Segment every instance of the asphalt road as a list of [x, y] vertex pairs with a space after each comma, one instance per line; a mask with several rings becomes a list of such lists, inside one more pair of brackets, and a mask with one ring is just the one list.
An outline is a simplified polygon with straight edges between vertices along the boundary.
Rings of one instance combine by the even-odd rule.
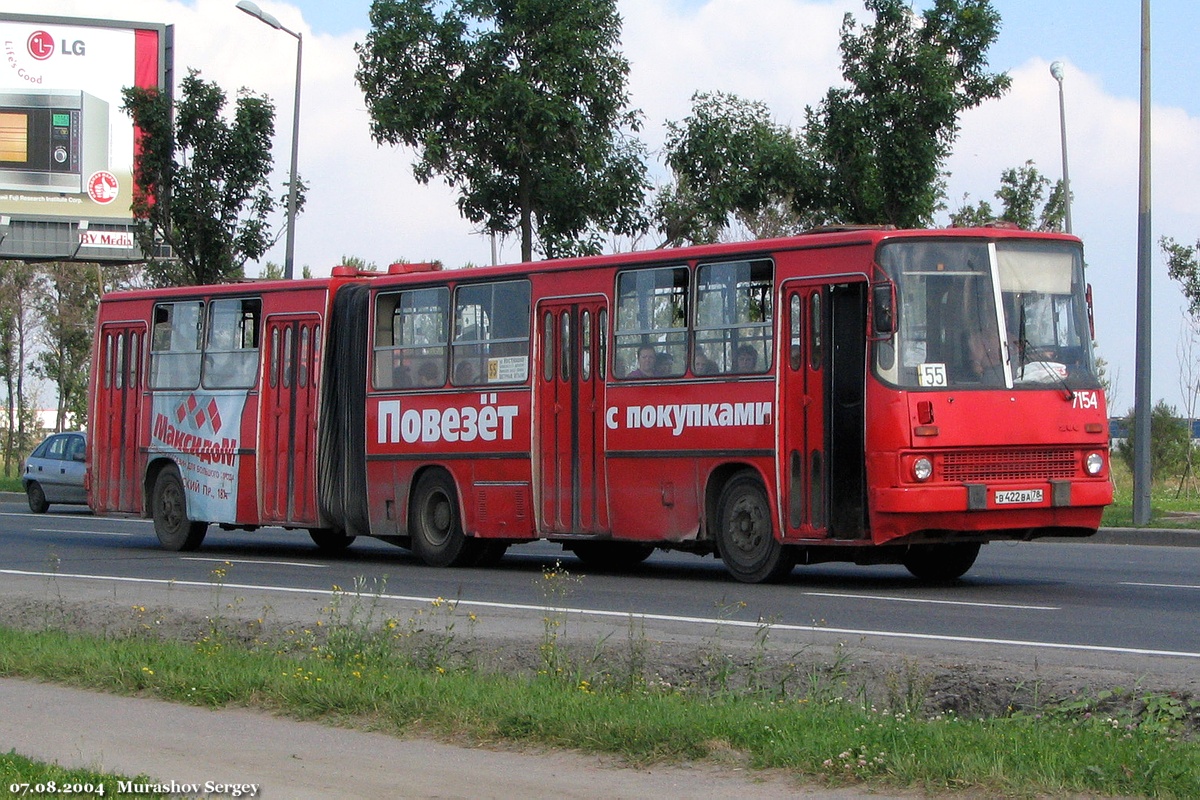
[[[224, 532], [213, 527], [200, 551], [185, 554], [163, 551], [147, 521], [98, 517], [65, 508], [34, 516], [19, 502], [0, 502], [0, 605], [68, 608], [89, 602], [153, 620], [155, 609], [189, 610], [201, 614], [273, 614], [281, 620], [311, 621], [328, 613], [334, 585], [351, 591], [356, 585], [389, 616], [429, 612], [437, 598], [453, 598], [479, 618], [478, 634], [538, 639], [550, 604], [567, 616], [570, 634], [588, 641], [633, 630], [656, 642], [748, 645], [770, 624], [771, 646], [785, 653], [847, 646], [856, 660], [915, 656], [912, 662], [963, 671], [969, 684], [996, 675], [1084, 674], [1091, 686], [1143, 685], [1170, 690], [1200, 691], [1200, 546], [1200, 535], [1106, 531], [1091, 541], [988, 544], [971, 572], [953, 586], [922, 587], [900, 567], [837, 565], [798, 568], [783, 585], [749, 586], [732, 581], [716, 559], [656, 553], [640, 568], [626, 575], [588, 574], [581, 563], [547, 542], [515, 548], [491, 570], [447, 570], [424, 567], [405, 551], [378, 541], [359, 541], [340, 557], [321, 556], [303, 531]], [[499, 752], [329, 728], [236, 709], [210, 711], [139, 698], [116, 697], [7, 679], [0, 682], [0, 700], [8, 712], [0, 723], [0, 741], [24, 754], [59, 763], [151, 775], [158, 781], [235, 782], [267, 797], [374, 797], [394, 793], [398, 780], [410, 797], [593, 797], [601, 785], [610, 797], [859, 797], [857, 790], [804, 786], [783, 775], [765, 775], [709, 764], [623, 769], [598, 757], [565, 752], [527, 753]], [[548, 584], [543, 572], [560, 563], [573, 577]], [[77, 721], [69, 727], [41, 724], [56, 711]]]
[[[498, 634], [538, 634], [548, 605], [565, 608], [580, 635], [622, 634], [635, 623], [658, 640], [703, 641], [720, 622], [721, 636], [751, 640], [766, 620], [776, 645], [805, 647], [815, 642], [854, 641], [858, 646], [888, 651], [1078, 666], [1117, 664], [1133, 672], [1166, 672], [1196, 678], [1200, 667], [1200, 547], [1118, 545], [1093, 542], [994, 543], [984, 547], [974, 568], [954, 586], [923, 586], [900, 567], [833, 564], [799, 568], [782, 584], [749, 586], [730, 580], [718, 560], [679, 553], [657, 553], [630, 574], [589, 573], [582, 563], [549, 542], [513, 547], [497, 567], [486, 569], [434, 569], [418, 563], [407, 550], [361, 538], [343, 556], [321, 556], [304, 531], [225, 532], [213, 526], [199, 552], [177, 553], [160, 550], [150, 523], [141, 520], [97, 517], [64, 506], [33, 516], [18, 502], [0, 502], [0, 594], [35, 591], [76, 598], [203, 608], [236, 595], [247, 607], [267, 606], [284, 619], [313, 619], [329, 601], [334, 586], [378, 596], [400, 619], [440, 597], [456, 600]], [[547, 582], [542, 573], [559, 562], [573, 576], [569, 582]]]

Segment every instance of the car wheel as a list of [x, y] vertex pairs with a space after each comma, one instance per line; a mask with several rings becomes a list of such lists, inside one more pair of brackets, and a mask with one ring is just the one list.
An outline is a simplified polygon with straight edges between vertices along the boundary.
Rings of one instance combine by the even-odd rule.
[[35, 481], [28, 483], [26, 491], [29, 508], [34, 513], [45, 513], [48, 509], [50, 505], [41, 486]]

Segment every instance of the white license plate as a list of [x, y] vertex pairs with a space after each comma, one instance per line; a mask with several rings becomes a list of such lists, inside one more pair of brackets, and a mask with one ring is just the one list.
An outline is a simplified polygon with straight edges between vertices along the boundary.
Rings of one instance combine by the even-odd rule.
[[995, 504], [999, 505], [1014, 504], [1039, 504], [1043, 502], [1043, 489], [1027, 489], [1025, 490], [999, 490], [995, 492], [994, 499]]

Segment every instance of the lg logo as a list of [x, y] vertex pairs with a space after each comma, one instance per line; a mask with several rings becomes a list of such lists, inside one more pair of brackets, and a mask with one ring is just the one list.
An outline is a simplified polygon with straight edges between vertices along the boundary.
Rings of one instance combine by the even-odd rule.
[[[37, 30], [30, 35], [27, 41], [27, 49], [31, 57], [39, 61], [48, 60], [55, 52], [56, 46], [54, 38], [51, 34], [43, 30]], [[61, 43], [61, 53], [65, 55], [84, 56], [86, 49], [85, 41], [79, 40], [69, 43], [64, 39]]]
[[55, 48], [55, 43], [52, 36], [47, 31], [39, 30], [32, 33], [28, 38], [27, 47], [29, 53], [35, 60], [45, 60], [49, 58], [53, 55]]

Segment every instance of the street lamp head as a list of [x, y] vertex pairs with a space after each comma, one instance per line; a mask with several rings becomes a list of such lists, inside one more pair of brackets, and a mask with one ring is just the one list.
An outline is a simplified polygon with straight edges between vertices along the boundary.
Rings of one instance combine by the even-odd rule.
[[1064, 64], [1060, 61], [1054, 61], [1050, 66], [1050, 71], [1055, 80], [1061, 83], [1064, 77]]
[[261, 10], [258, 5], [250, 0], [241, 0], [235, 5], [239, 9], [255, 18], [276, 29], [283, 29], [283, 25], [272, 15]]

